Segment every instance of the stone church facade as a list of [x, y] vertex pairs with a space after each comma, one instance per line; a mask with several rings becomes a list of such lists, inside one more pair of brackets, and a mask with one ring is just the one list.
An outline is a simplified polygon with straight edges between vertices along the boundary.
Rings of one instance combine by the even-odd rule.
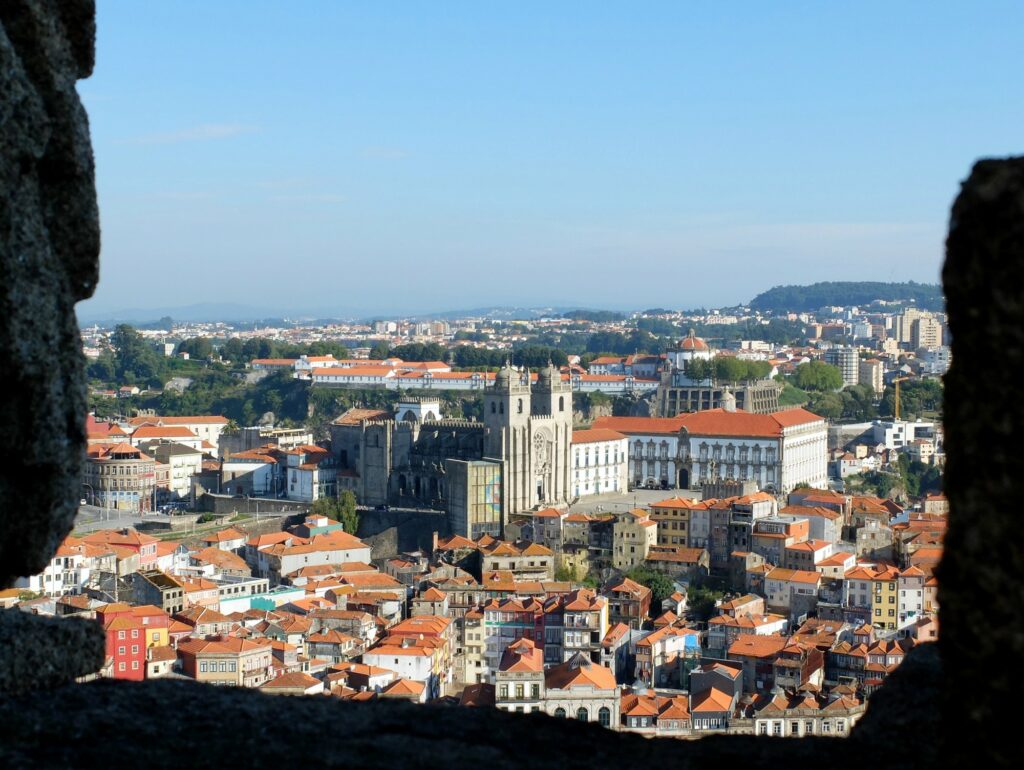
[[500, 535], [510, 514], [568, 502], [570, 491], [572, 424], [572, 386], [555, 367], [548, 365], [533, 379], [529, 373], [506, 365], [484, 392], [484, 421], [442, 418], [438, 399], [404, 399], [394, 411], [351, 409], [331, 424], [332, 449], [339, 461], [339, 487], [353, 489], [360, 504], [374, 506], [429, 507], [448, 511], [453, 533], [474, 536], [485, 533]]

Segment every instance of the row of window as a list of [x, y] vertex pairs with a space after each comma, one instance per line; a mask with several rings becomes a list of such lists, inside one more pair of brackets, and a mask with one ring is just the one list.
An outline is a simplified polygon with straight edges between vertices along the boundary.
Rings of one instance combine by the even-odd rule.
[[[524, 699], [526, 690], [524, 684], [515, 684], [513, 689], [514, 695], [513, 697], [517, 699]], [[530, 687], [531, 698], [535, 699], [539, 699], [540, 695], [540, 688], [539, 684], [532, 684]], [[499, 687], [499, 697], [505, 699], [509, 697], [510, 687], [504, 684]]]
[[[770, 730], [772, 735], [781, 737], [784, 733], [784, 721], [773, 721], [771, 722], [760, 722], [758, 726], [758, 734], [763, 735], [768, 735]], [[789, 735], [800, 735], [800, 720], [791, 720], [789, 726]], [[806, 720], [804, 726], [804, 735], [815, 734], [815, 720]], [[833, 721], [826, 720], [821, 723], [821, 733], [830, 734], [833, 730]], [[845, 733], [847, 723], [843, 720], [836, 720], [834, 725], [836, 733]]]
[[[607, 707], [601, 707], [598, 712], [598, 722], [605, 727], [610, 727], [611, 713]], [[588, 708], [581, 707], [577, 709], [575, 717], [578, 721], [590, 721]], [[559, 707], [554, 710], [555, 718], [567, 718], [567, 713], [564, 708]]]
[[230, 672], [237, 672], [237, 665], [235, 661], [211, 661], [209, 662], [201, 661], [199, 665], [199, 669], [201, 673]]
[[132, 476], [142, 472], [146, 472], [152, 470], [151, 466], [121, 465], [112, 465], [102, 464], [94, 467], [99, 475], [107, 476], [108, 475], [116, 475], [121, 476], [125, 475]]

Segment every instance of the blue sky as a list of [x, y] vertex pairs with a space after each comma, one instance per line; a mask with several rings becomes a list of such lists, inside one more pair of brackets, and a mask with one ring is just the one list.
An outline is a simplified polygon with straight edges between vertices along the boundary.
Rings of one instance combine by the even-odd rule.
[[1024, 2], [881, 2], [401, 3], [98, 0], [98, 63], [93, 78], [78, 84], [92, 124], [103, 235], [100, 287], [80, 311], [85, 316], [128, 308], [222, 301], [291, 312], [349, 314], [435, 311], [495, 304], [592, 306], [618, 308], [713, 306], [738, 303], [775, 284], [839, 279], [937, 281], [949, 206], [975, 158], [1020, 153], [1024, 146]]

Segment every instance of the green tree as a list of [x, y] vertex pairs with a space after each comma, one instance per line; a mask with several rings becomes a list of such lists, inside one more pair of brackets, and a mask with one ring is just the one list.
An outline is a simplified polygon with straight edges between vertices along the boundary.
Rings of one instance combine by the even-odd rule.
[[661, 604], [663, 600], [669, 597], [676, 590], [673, 582], [668, 576], [645, 567], [637, 567], [625, 574], [627, 577], [651, 589], [652, 593], [652, 611], [660, 613]]
[[684, 364], [684, 372], [690, 379], [698, 382], [710, 379], [715, 376], [714, 367], [712, 361], [701, 359], [691, 359]]
[[116, 326], [111, 338], [114, 354], [115, 374], [118, 384], [129, 384], [162, 386], [161, 372], [163, 365], [163, 360], [132, 326], [125, 324]]
[[341, 523], [345, 532], [355, 535], [358, 530], [359, 520], [355, 495], [351, 490], [343, 490], [338, 498], [324, 497], [317, 499], [310, 508], [313, 514], [326, 517]]
[[575, 566], [569, 567], [562, 566], [557, 569], [555, 573], [555, 581], [566, 582], [576, 584], [580, 582]]
[[713, 365], [714, 375], [717, 381], [728, 383], [736, 383], [748, 378], [746, 377], [749, 370], [745, 362], [730, 356], [722, 356], [712, 360]]
[[346, 489], [341, 492], [338, 502], [339, 508], [339, 516], [338, 520], [342, 523], [345, 532], [354, 535], [358, 533], [360, 519], [357, 508], [356, 497], [352, 491]]
[[337, 498], [327, 497], [321, 497], [313, 502], [310, 511], [313, 515], [326, 517], [336, 521], [339, 520], [340, 514], [338, 502]]
[[114, 352], [108, 347], [104, 347], [97, 358], [88, 365], [87, 372], [87, 376], [91, 379], [99, 380], [105, 383], [110, 383], [116, 381], [116, 362]]
[[843, 400], [840, 394], [832, 392], [814, 393], [806, 408], [812, 412], [831, 421], [838, 421], [843, 415]]
[[680, 336], [682, 332], [680, 328], [675, 324], [665, 319], [656, 317], [644, 317], [638, 319], [636, 323], [637, 328], [655, 335], [664, 336]]
[[717, 600], [723, 596], [722, 592], [713, 590], [709, 587], [692, 585], [688, 588], [687, 599], [687, 607], [698, 620], [705, 622], [712, 617], [715, 611]]
[[[905, 381], [900, 383], [900, 413], [901, 419], [914, 419], [926, 412], [941, 414], [944, 389], [941, 381], [929, 379]], [[881, 416], [890, 417], [894, 416], [895, 396], [895, 385], [888, 385], [884, 391], [878, 411]]]
[[177, 351], [178, 354], [187, 353], [190, 358], [204, 360], [213, 356], [213, 347], [211, 341], [205, 337], [196, 337], [181, 341], [178, 346]]
[[875, 395], [873, 389], [868, 385], [854, 385], [844, 389], [839, 394], [842, 400], [842, 418], [857, 421], [865, 421], [873, 419], [878, 416], [878, 411], [875, 405]]
[[785, 382], [779, 397], [780, 406], [797, 406], [807, 404], [809, 400], [809, 395], [805, 392], [794, 386], [788, 382]]
[[814, 360], [799, 365], [793, 375], [793, 384], [800, 389], [808, 391], [836, 391], [843, 387], [842, 374], [838, 368], [822, 361]]
[[240, 363], [245, 361], [243, 345], [242, 341], [238, 337], [233, 337], [223, 344], [219, 352], [222, 357], [234, 363]]
[[384, 341], [377, 341], [372, 347], [369, 353], [369, 358], [373, 360], [383, 360], [389, 357], [390, 347], [388, 343]]

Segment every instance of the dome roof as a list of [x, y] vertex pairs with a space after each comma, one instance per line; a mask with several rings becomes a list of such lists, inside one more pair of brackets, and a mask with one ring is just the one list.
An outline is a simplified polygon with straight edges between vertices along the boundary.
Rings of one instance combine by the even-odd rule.
[[551, 383], [561, 378], [560, 371], [549, 361], [547, 365], [540, 369], [538, 377], [541, 382]]
[[704, 351], [709, 350], [709, 347], [704, 340], [695, 336], [695, 331], [691, 328], [689, 331], [688, 335], [679, 342], [678, 347], [682, 350], [697, 350]]

